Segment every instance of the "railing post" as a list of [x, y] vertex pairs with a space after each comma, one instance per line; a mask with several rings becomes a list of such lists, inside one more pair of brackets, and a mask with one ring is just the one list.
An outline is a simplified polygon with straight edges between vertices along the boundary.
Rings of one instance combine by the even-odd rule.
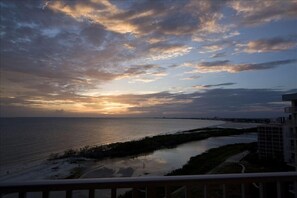
[[19, 192], [19, 198], [26, 198], [26, 192]]
[[226, 185], [224, 183], [222, 186], [222, 192], [223, 198], [226, 198]]
[[204, 194], [204, 198], [207, 198], [207, 186], [205, 184], [203, 188], [204, 193], [202, 194]]
[[187, 198], [191, 198], [192, 196], [191, 189], [192, 191], [192, 186], [186, 185], [185, 188], [185, 197]]
[[293, 197], [297, 198], [297, 181], [295, 180], [293, 184], [293, 185], [295, 196]]
[[265, 184], [261, 183], [259, 185], [259, 197], [261, 198], [265, 198], [266, 196], [265, 187], [264, 189], [264, 185]]
[[246, 195], [245, 190], [245, 184], [241, 184], [241, 198], [245, 198], [245, 193]]
[[49, 198], [49, 191], [43, 191], [42, 194], [42, 198]]
[[67, 190], [66, 193], [66, 198], [72, 198], [72, 190]]
[[278, 181], [277, 184], [277, 198], [282, 198], [283, 196], [282, 187], [282, 183]]
[[167, 198], [171, 198], [171, 187], [169, 186], [165, 186], [165, 197]]
[[133, 188], [132, 191], [132, 198], [138, 198], [139, 197], [139, 193], [137, 189], [135, 188]]
[[146, 187], [146, 198], [155, 198], [156, 196], [156, 188], [154, 187]]
[[117, 194], [116, 196], [117, 192], [116, 194], [116, 188], [111, 188], [111, 198], [116, 198]]
[[93, 189], [89, 189], [89, 198], [94, 198], [95, 196], [95, 190]]

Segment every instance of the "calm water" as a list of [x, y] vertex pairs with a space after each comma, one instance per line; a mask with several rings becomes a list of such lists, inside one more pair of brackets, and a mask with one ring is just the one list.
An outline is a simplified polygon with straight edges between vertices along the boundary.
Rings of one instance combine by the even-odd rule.
[[219, 121], [198, 120], [184, 119], [128, 119], [120, 118], [115, 119], [111, 118], [106, 119], [92, 118], [13, 118], [5, 119], [1, 118], [0, 123], [0, 174], [12, 169], [29, 166], [39, 162], [47, 158], [51, 153], [60, 152], [70, 148], [79, 148], [88, 145], [97, 145], [130, 140], [163, 133], [170, 133], [189, 129], [200, 128], [224, 123]]
[[251, 133], [247, 134], [237, 135], [232, 136], [222, 137], [217, 137], [209, 138], [205, 140], [198, 141], [182, 144], [175, 148], [158, 150], [146, 155], [142, 155], [138, 157], [133, 158], [113, 159], [109, 159], [98, 162], [98, 168], [84, 175], [84, 178], [88, 178], [103, 177], [100, 175], [102, 169], [111, 169], [116, 175], [120, 175], [118, 173], [120, 169], [133, 169], [130, 176], [142, 176], [147, 174], [151, 176], [157, 176], [164, 175], [176, 169], [181, 167], [188, 162], [191, 157], [201, 154], [210, 149], [230, 144], [241, 143], [249, 143], [257, 141], [257, 133]]

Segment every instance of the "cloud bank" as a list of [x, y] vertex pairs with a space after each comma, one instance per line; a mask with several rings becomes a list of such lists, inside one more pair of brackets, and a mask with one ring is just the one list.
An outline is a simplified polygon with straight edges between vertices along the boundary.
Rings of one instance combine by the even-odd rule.
[[[109, 115], [134, 116], [156, 116], [179, 117], [196, 117], [219, 116], [230, 117], [234, 116], [245, 117], [257, 117], [278, 116], [282, 114], [284, 105], [280, 103], [281, 99], [281, 95], [292, 92], [296, 92], [297, 90], [284, 91], [268, 89], [210, 89], [203, 92], [196, 92], [187, 94], [183, 93], [175, 93], [163, 92], [151, 94], [144, 94], [140, 95], [134, 94], [119, 95], [115, 96], [110, 95], [108, 96], [92, 97], [72, 96], [72, 98], [61, 98], [57, 96], [51, 96], [50, 102], [46, 101], [48, 97], [43, 98], [41, 97], [37, 98], [33, 96], [29, 98], [25, 97], [9, 98], [2, 98], [1, 103], [6, 105], [1, 107], [1, 114], [7, 116], [14, 116], [16, 115], [29, 116], [103, 116]], [[208, 87], [222, 86], [218, 85], [208, 85]], [[112, 114], [113, 110], [117, 110], [117, 114]], [[221, 85], [230, 85], [233, 83], [225, 83]], [[78, 111], [77, 107], [84, 111]]]
[[[0, 87], [1, 115], [15, 116], [20, 115], [92, 115], [155, 115], [162, 112], [167, 115], [190, 115], [190, 109], [196, 109], [191, 115], [200, 115], [204, 111], [212, 116], [211, 102], [208, 109], [202, 105], [207, 105], [203, 98], [211, 98], [211, 94], [233, 94], [231, 89], [222, 91], [218, 87], [231, 86], [233, 79], [224, 79], [220, 85], [211, 82], [218, 77], [216, 73], [225, 72], [232, 74], [249, 71], [265, 71], [286, 65], [293, 65], [297, 60], [289, 54], [296, 49], [296, 37], [294, 33], [278, 31], [280, 35], [269, 37], [261, 35], [260, 39], [242, 34], [255, 29], [248, 29], [296, 19], [296, 0], [284, 1], [257, 0], [251, 1], [218, 1], [208, 0], [198, 1], [194, 0], [178, 1], [119, 1], [97, 0], [75, 1], [29, 1], [24, 3], [14, 0], [3, 0], [0, 2], [1, 10]], [[183, 90], [191, 89], [195, 86], [205, 89], [205, 93], [177, 94], [169, 92], [171, 87], [179, 87]], [[132, 94], [107, 95], [104, 87], [112, 87], [108, 91], [115, 92], [116, 86], [124, 86], [118, 89], [127, 89]], [[254, 61], [254, 56], [260, 53], [268, 54], [273, 52], [274, 56], [278, 52], [289, 53], [285, 56], [278, 55], [273, 60], [264, 56]], [[256, 93], [260, 90], [250, 90], [246, 87], [241, 90], [233, 90], [242, 93]], [[282, 94], [282, 91], [261, 90], [266, 93]], [[244, 55], [252, 58], [243, 58], [249, 62], [239, 62]], [[153, 92], [156, 94], [139, 94], [144, 92]], [[178, 67], [180, 65], [188, 67]]]
[[261, 39], [253, 41], [250, 41], [246, 44], [239, 44], [236, 46], [240, 47], [236, 50], [242, 51], [248, 53], [258, 53], [269, 52], [282, 51], [291, 49], [296, 48], [297, 44], [297, 39], [295, 38], [283, 38], [277, 37], [275, 38], [265, 39]]
[[251, 63], [241, 64], [236, 64], [232, 63], [228, 60], [217, 61], [209, 62], [203, 62], [195, 64], [196, 63], [186, 63], [185, 66], [194, 68], [194, 70], [190, 73], [205, 73], [224, 72], [235, 73], [245, 71], [265, 70], [275, 68], [283, 65], [295, 63], [297, 62], [297, 59], [287, 59], [289, 60], [284, 60], [274, 61], [261, 63], [249, 64]]

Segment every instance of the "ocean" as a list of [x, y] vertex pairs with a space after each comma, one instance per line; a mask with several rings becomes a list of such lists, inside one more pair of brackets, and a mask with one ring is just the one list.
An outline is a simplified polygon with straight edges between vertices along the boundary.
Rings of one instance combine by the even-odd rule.
[[225, 123], [220, 121], [189, 119], [165, 119], [143, 118], [0, 118], [0, 176], [4, 174], [8, 171], [13, 171], [30, 167], [35, 165], [46, 159], [52, 153], [62, 152], [71, 148], [80, 148], [89, 145], [89, 146], [107, 144], [116, 142], [120, 142], [138, 139], [159, 134], [170, 133], [192, 129], [207, 127]]

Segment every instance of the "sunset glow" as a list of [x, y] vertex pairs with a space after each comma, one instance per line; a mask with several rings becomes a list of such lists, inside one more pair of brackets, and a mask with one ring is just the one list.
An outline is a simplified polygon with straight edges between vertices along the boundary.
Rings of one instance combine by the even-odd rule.
[[297, 0], [213, 1], [209, 0], [199, 1], [194, 0], [176, 1], [118, 1], [112, 0], [60, 1], [56, 0], [46, 1], [29, 1], [25, 3], [19, 1], [1, 0], [1, 21], [0, 25], [1, 53], [0, 88], [1, 116], [124, 116], [153, 117], [157, 116], [190, 117], [222, 116], [259, 117], [278, 115], [283, 111], [284, 103], [281, 102], [281, 95], [297, 91]]

